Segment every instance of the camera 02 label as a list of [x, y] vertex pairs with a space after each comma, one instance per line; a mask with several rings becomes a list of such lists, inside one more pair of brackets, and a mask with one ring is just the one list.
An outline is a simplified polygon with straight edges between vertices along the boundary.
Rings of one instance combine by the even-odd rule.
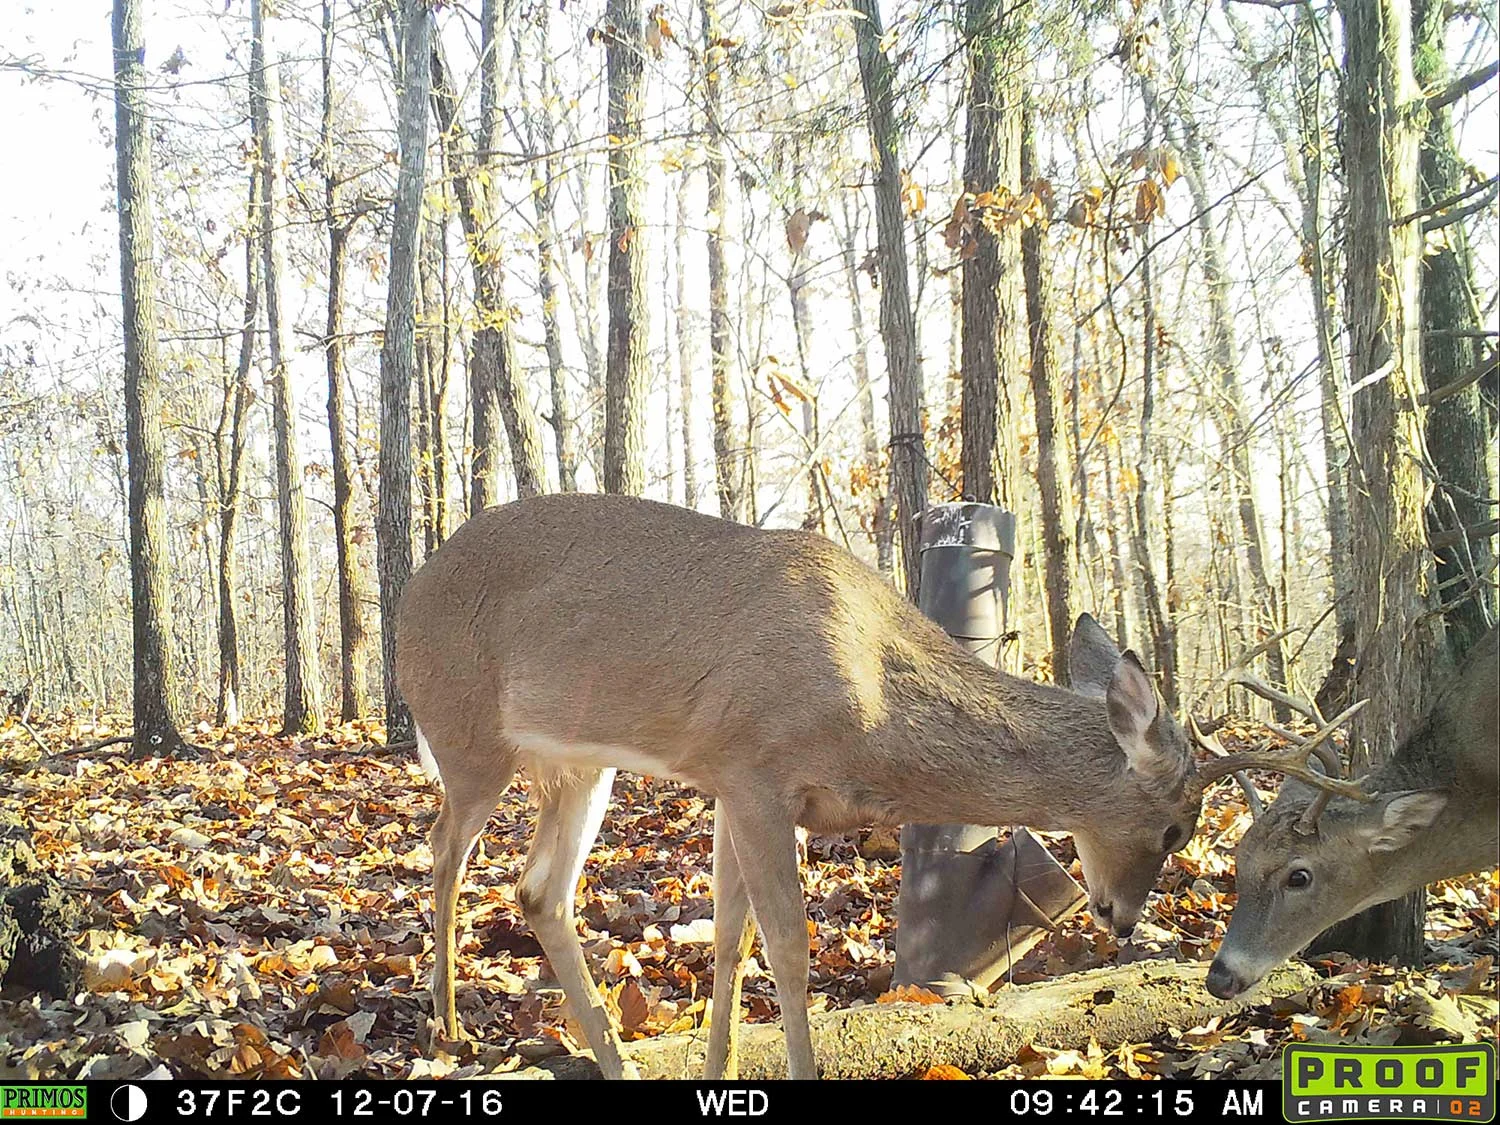
[[1495, 1117], [1495, 1048], [1491, 1043], [1416, 1047], [1348, 1047], [1326, 1044], [1288, 1044], [1283, 1053], [1283, 1114], [1289, 1122], [1311, 1122], [1356, 1119], [1401, 1119], [1488, 1122]]

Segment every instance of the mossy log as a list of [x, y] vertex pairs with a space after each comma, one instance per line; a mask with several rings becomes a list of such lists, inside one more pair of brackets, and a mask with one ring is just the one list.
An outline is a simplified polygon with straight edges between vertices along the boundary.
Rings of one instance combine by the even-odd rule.
[[[919, 1074], [932, 1066], [945, 1063], [973, 1074], [1005, 1067], [1027, 1043], [1056, 1048], [1084, 1048], [1092, 1038], [1107, 1050], [1126, 1043], [1147, 1041], [1174, 1028], [1187, 1029], [1272, 996], [1306, 989], [1318, 978], [1302, 963], [1283, 964], [1246, 995], [1229, 1002], [1215, 1000], [1203, 987], [1207, 965], [1148, 961], [1084, 972], [1056, 981], [1001, 989], [978, 1003], [921, 1004], [909, 1003], [880, 1004], [814, 1015], [811, 1028], [820, 1072], [824, 1079], [895, 1079]], [[700, 1078], [707, 1031], [703, 1030], [626, 1044], [644, 1078]], [[775, 1025], [744, 1025], [740, 1038], [740, 1079], [750, 1082], [784, 1078], [786, 1061], [782, 1031]], [[600, 1073], [590, 1058], [561, 1056], [514, 1073], [513, 1077], [596, 1078]]]

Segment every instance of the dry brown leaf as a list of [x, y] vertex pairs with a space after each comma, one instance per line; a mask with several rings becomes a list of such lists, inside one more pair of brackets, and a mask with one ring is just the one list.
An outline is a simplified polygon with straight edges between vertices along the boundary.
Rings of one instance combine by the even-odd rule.
[[901, 985], [880, 995], [876, 1002], [881, 1004], [907, 1002], [922, 1004], [946, 1004], [944, 997], [915, 985]]
[[972, 1077], [958, 1068], [949, 1064], [937, 1064], [928, 1068], [919, 1076], [921, 1080], [972, 1080]]

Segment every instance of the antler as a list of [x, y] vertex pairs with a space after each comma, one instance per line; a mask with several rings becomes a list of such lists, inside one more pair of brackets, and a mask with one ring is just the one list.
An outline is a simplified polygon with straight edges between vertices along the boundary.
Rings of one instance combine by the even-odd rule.
[[[1222, 747], [1215, 735], [1205, 734], [1197, 724], [1190, 712], [1188, 722], [1194, 741], [1221, 758], [1229, 758], [1229, 752]], [[1264, 805], [1258, 793], [1244, 771], [1238, 770], [1232, 774], [1245, 794], [1253, 818], [1259, 817], [1264, 810]], [[1205, 788], [1209, 781], [1202, 781]]]
[[1299, 830], [1311, 831], [1331, 796], [1343, 796], [1365, 804], [1375, 799], [1359, 783], [1321, 773], [1308, 767], [1308, 760], [1342, 724], [1364, 707], [1369, 700], [1360, 700], [1345, 710], [1310, 737], [1295, 739], [1296, 744], [1291, 750], [1279, 752], [1256, 751], [1227, 754], [1199, 767], [1198, 776], [1202, 785], [1245, 769], [1256, 768], [1271, 770], [1296, 779], [1320, 791], [1299, 822]]

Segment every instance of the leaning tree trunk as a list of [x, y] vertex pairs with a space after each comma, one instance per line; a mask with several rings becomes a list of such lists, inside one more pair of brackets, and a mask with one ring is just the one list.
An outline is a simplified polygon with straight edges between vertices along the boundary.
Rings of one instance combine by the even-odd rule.
[[1132, 551], [1140, 576], [1142, 604], [1150, 627], [1155, 667], [1162, 696], [1169, 709], [1176, 711], [1178, 704], [1176, 641], [1166, 616], [1150, 544], [1150, 530], [1154, 524], [1150, 512], [1152, 445], [1152, 429], [1155, 401], [1157, 327], [1151, 255], [1148, 248], [1141, 262], [1143, 301], [1142, 352], [1142, 398], [1131, 526]]
[[388, 742], [407, 741], [413, 736], [411, 715], [399, 693], [395, 670], [396, 614], [400, 595], [412, 571], [411, 514], [412, 505], [411, 388], [417, 369], [416, 324], [421, 211], [427, 141], [431, 30], [426, 0], [401, 0], [403, 74], [398, 106], [398, 137], [400, 164], [393, 210], [386, 323], [381, 357], [380, 480], [377, 538], [385, 699]]
[[[1052, 346], [1050, 296], [1047, 284], [1045, 226], [1034, 222], [1021, 233], [1022, 263], [1030, 341], [1030, 375], [1037, 435], [1037, 482], [1040, 495], [1046, 598], [1054, 682], [1068, 684], [1068, 651], [1073, 613], [1072, 573], [1073, 547], [1069, 530], [1066, 450], [1059, 433], [1055, 407], [1062, 401]], [[1023, 190], [1033, 184], [1037, 176], [1033, 140], [1033, 118], [1029, 105], [1024, 113], [1021, 130], [1020, 173]]]
[[279, 537], [283, 584], [283, 631], [286, 672], [282, 730], [287, 733], [314, 732], [322, 723], [322, 690], [316, 631], [318, 611], [312, 599], [305, 493], [296, 432], [296, 406], [289, 373], [282, 283], [285, 271], [283, 194], [286, 186], [280, 143], [282, 107], [278, 66], [271, 54], [263, 0], [252, 0], [251, 104], [258, 144], [258, 167], [261, 175], [260, 228], [268, 340], [279, 519]]
[[608, 279], [607, 286], [608, 324], [605, 401], [604, 491], [639, 496], [644, 490], [645, 402], [648, 380], [649, 315], [646, 296], [646, 252], [642, 206], [643, 173], [639, 153], [644, 87], [644, 33], [639, 0], [607, 0], [605, 8], [609, 151]]
[[[961, 319], [962, 431], [961, 463], [964, 495], [971, 500], [1015, 506], [1007, 484], [1014, 476], [1013, 466], [1001, 466], [997, 461], [996, 435], [1009, 433], [1009, 389], [1019, 381], [1024, 343], [1024, 313], [1016, 263], [1021, 260], [1020, 223], [1004, 221], [994, 227], [982, 222], [973, 223], [963, 250]], [[1005, 0], [966, 0], [966, 48], [970, 64], [964, 172], [964, 191], [1004, 196], [1020, 183], [1021, 62], [1014, 48], [1016, 15], [1007, 16]]]
[[327, 403], [334, 498], [333, 507], [339, 597], [341, 694], [341, 721], [348, 722], [369, 714], [369, 697], [366, 673], [369, 643], [364, 618], [364, 585], [353, 538], [353, 493], [345, 399], [343, 293], [351, 218], [341, 215], [340, 179], [335, 164], [334, 107], [332, 61], [334, 43], [333, 0], [324, 0], [322, 68], [323, 117], [321, 138], [324, 179], [325, 222], [329, 241], [329, 272], [324, 344], [327, 379]]
[[892, 530], [890, 524], [890, 495], [886, 485], [887, 473], [882, 471], [882, 459], [876, 424], [875, 402], [868, 353], [868, 338], [865, 326], [858, 281], [860, 271], [855, 243], [858, 225], [850, 211], [846, 194], [844, 208], [844, 228], [840, 234], [840, 246], [854, 337], [853, 363], [859, 401], [863, 464], [862, 487], [874, 495], [868, 530], [874, 543], [878, 571], [888, 577], [892, 569]]
[[185, 748], [177, 725], [178, 687], [169, 648], [172, 630], [167, 543], [168, 530], [164, 494], [165, 456], [162, 416], [162, 374], [157, 337], [155, 301], [156, 276], [153, 261], [150, 137], [146, 116], [144, 53], [141, 6], [138, 0], [115, 0], [112, 20], [115, 84], [117, 186], [124, 337], [124, 368], [132, 602], [134, 751], [137, 755], [176, 754]]
[[[1253, 588], [1257, 624], [1265, 635], [1278, 631], [1280, 617], [1274, 585], [1271, 579], [1265, 537], [1254, 491], [1254, 476], [1251, 464], [1252, 436], [1250, 413], [1240, 376], [1240, 355], [1235, 331], [1228, 260], [1216, 223], [1220, 212], [1209, 192], [1200, 128], [1185, 97], [1173, 100], [1176, 123], [1167, 117], [1167, 136], [1183, 154], [1183, 173], [1192, 196], [1202, 249], [1202, 266], [1207, 296], [1210, 364], [1218, 386], [1217, 418], [1235, 497], [1235, 507]], [[1178, 90], [1188, 90], [1175, 6], [1169, 4], [1166, 14], [1173, 72]], [[1286, 686], [1285, 659], [1279, 641], [1266, 650], [1267, 671], [1274, 684]], [[1287, 721], [1291, 714], [1282, 704], [1273, 707], [1279, 721]]]
[[707, 193], [706, 234], [708, 263], [710, 363], [716, 484], [721, 518], [732, 520], [743, 519], [742, 466], [734, 423], [734, 394], [730, 376], [732, 350], [727, 271], [724, 250], [725, 224], [727, 220], [726, 184], [728, 173], [720, 115], [724, 66], [727, 53], [720, 21], [717, 0], [700, 0], [704, 41], [704, 102], [707, 138], [705, 160]]
[[558, 96], [555, 71], [549, 46], [549, 5], [537, 6], [538, 37], [541, 47], [541, 102], [535, 111], [536, 146], [542, 161], [542, 174], [532, 194], [536, 214], [538, 290], [541, 306], [544, 343], [548, 364], [551, 417], [547, 419], [553, 431], [560, 491], [576, 491], [578, 458], [573, 413], [566, 386], [561, 327], [557, 309], [559, 300], [556, 227], [555, 222], [557, 186], [560, 178], [560, 164], [555, 152], [552, 108]]
[[[238, 616], [235, 597], [238, 586], [237, 532], [246, 436], [245, 420], [251, 398], [249, 379], [253, 363], [260, 288], [260, 249], [253, 225], [259, 212], [260, 176], [253, 170], [249, 178], [245, 272], [246, 280], [243, 321], [233, 388], [226, 390], [230, 404], [216, 437], [219, 515], [218, 608], [219, 685], [215, 721], [221, 725], [234, 725], [240, 721], [241, 672]], [[229, 427], [226, 450], [222, 430], [226, 421]]]
[[674, 244], [675, 268], [675, 306], [674, 315], [681, 412], [681, 438], [683, 454], [684, 482], [683, 502], [686, 507], [696, 510], [698, 503], [698, 485], [693, 423], [695, 403], [693, 379], [695, 354], [688, 301], [685, 248], [687, 240], [689, 175], [686, 171], [680, 177], [676, 193], [676, 224]]
[[[471, 465], [470, 513], [494, 504], [498, 498], [498, 477], [496, 412], [505, 427], [519, 497], [536, 495], [545, 489], [545, 464], [538, 419], [526, 391], [516, 357], [509, 304], [505, 296], [504, 255], [497, 216], [499, 194], [482, 159], [488, 137], [495, 136], [497, 107], [482, 103], [478, 152], [459, 117], [459, 102], [438, 40], [429, 38], [431, 98], [444, 139], [442, 150], [459, 204], [459, 212], [474, 280], [475, 303], [479, 324], [474, 334], [469, 371], [474, 453]], [[486, 19], [482, 65], [497, 67], [498, 35]]]
[[[1396, 221], [1417, 209], [1417, 166], [1422, 129], [1419, 94], [1412, 71], [1410, 11], [1406, 0], [1339, 0], [1345, 31], [1343, 154], [1347, 189], [1346, 293], [1353, 417], [1351, 517], [1355, 551], [1356, 696], [1370, 701], [1354, 721], [1349, 742], [1357, 775], [1388, 759], [1427, 709], [1442, 650], [1441, 618], [1433, 615], [1433, 572], [1424, 518], [1428, 490], [1420, 471], [1424, 411], [1415, 406], [1420, 389], [1419, 345], [1421, 232], [1418, 223]], [[1314, 948], [1340, 948], [1360, 956], [1414, 963], [1422, 956], [1424, 893], [1418, 892], [1359, 914], [1320, 936]]]
[[[1494, 514], [1486, 457], [1496, 438], [1492, 412], [1486, 408], [1478, 383], [1453, 391], [1481, 360], [1477, 337], [1480, 325], [1472, 295], [1476, 292], [1473, 257], [1465, 224], [1440, 214], [1424, 222], [1442, 233], [1438, 246], [1429, 245], [1422, 259], [1421, 294], [1422, 337], [1421, 364], [1427, 393], [1442, 397], [1430, 407], [1426, 424], [1426, 447], [1440, 478], [1428, 512], [1428, 527], [1437, 549], [1437, 573], [1450, 653], [1456, 661], [1488, 630], [1495, 608], [1494, 589], [1488, 577], [1493, 558], [1492, 529], [1476, 534], [1465, 530], [1486, 523]], [[1468, 186], [1468, 172], [1458, 153], [1448, 110], [1441, 107], [1430, 115], [1421, 143], [1419, 207], [1425, 209], [1456, 197]], [[1445, 45], [1447, 6], [1434, 0], [1413, 0], [1413, 56], [1416, 82], [1422, 90], [1441, 90], [1449, 81]]]
[[899, 140], [894, 104], [892, 67], [880, 45], [883, 34], [877, 0], [854, 0], [857, 51], [875, 159], [874, 189], [877, 225], [877, 257], [880, 282], [880, 329], [885, 347], [890, 390], [891, 461], [907, 597], [916, 601], [919, 581], [919, 545], [918, 522], [926, 504], [928, 465], [920, 411], [921, 375], [917, 353], [916, 328], [911, 305], [900, 182]]

